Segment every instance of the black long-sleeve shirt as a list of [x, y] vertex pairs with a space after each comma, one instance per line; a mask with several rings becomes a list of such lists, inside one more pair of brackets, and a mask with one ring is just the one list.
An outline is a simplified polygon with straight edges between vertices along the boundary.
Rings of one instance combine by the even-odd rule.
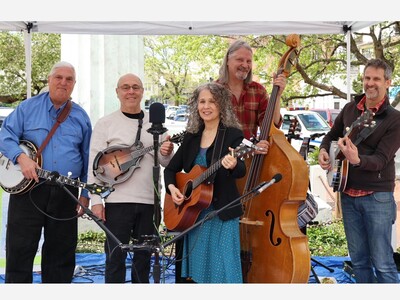
[[[391, 106], [387, 98], [378, 111], [373, 117], [377, 124], [373, 132], [357, 146], [361, 161], [358, 167], [350, 165], [348, 171], [346, 188], [374, 191], [394, 191], [395, 183], [395, 155], [400, 146], [400, 112]], [[346, 104], [336, 119], [333, 126], [330, 131], [324, 138], [319, 149], [324, 149], [329, 153], [330, 146], [332, 141], [336, 141], [345, 135], [346, 131], [361, 114], [361, 111], [357, 109], [357, 105], [365, 95], [360, 95], [355, 97], [352, 101]], [[353, 142], [357, 136], [351, 139]]]

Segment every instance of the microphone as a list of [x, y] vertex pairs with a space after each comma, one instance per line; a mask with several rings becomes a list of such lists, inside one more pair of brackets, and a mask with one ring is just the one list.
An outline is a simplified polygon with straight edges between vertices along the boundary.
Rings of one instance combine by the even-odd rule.
[[53, 182], [55, 182], [60, 176], [60, 174], [56, 171], [52, 171], [48, 177], [47, 180]]
[[147, 131], [152, 134], [161, 134], [167, 131], [167, 129], [163, 127], [162, 123], [165, 123], [165, 108], [163, 104], [158, 102], [154, 102], [154, 103], [150, 105], [149, 112], [149, 120], [152, 125]]
[[256, 195], [260, 194], [261, 193], [265, 190], [270, 186], [275, 183], [279, 182], [282, 179], [282, 175], [280, 173], [276, 173], [278, 174], [275, 174], [271, 180], [271, 181], [262, 183], [260, 188], [258, 188], [255, 194]]
[[149, 121], [154, 124], [152, 125], [165, 123], [165, 108], [163, 104], [158, 102], [154, 102], [154, 103], [150, 105], [149, 112]]

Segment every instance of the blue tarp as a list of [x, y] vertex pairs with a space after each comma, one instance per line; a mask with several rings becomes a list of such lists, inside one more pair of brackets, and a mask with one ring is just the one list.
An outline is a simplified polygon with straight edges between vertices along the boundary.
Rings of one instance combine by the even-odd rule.
[[[75, 284], [95, 283], [100, 284], [104, 283], [105, 257], [104, 253], [94, 254], [86, 254], [78, 253], [76, 256], [76, 267], [73, 282]], [[312, 265], [317, 276], [321, 279], [325, 277], [330, 277], [340, 284], [350, 284], [354, 282], [350, 275], [344, 271], [344, 262], [351, 260], [347, 257], [335, 257], [312, 257]], [[162, 284], [171, 284], [175, 283], [174, 265], [173, 257], [159, 257], [156, 267], [161, 269], [160, 278], [156, 281]], [[128, 255], [126, 262], [127, 269], [126, 282], [129, 283], [131, 278], [131, 267], [131, 257]], [[33, 275], [34, 283], [41, 283], [41, 277], [40, 272], [34, 272]], [[310, 268], [310, 274], [309, 283], [314, 284], [317, 282]], [[4, 274], [0, 274], [0, 283], [4, 283]], [[153, 256], [151, 272], [154, 270], [155, 260]], [[152, 275], [149, 282], [154, 283], [154, 279]], [[326, 267], [330, 268], [332, 270], [328, 270]]]

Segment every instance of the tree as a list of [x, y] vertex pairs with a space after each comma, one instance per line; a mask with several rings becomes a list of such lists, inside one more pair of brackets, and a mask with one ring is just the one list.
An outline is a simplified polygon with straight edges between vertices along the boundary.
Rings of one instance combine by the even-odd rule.
[[[208, 81], [218, 74], [219, 63], [222, 59], [224, 52], [228, 45], [226, 40], [217, 36], [190, 36], [184, 35], [176, 36], [171, 35], [167, 36], [147, 36], [144, 38], [145, 48], [145, 71], [147, 78], [149, 78], [155, 83], [160, 84], [164, 98], [172, 100], [175, 105], [184, 104], [192, 91], [200, 83]], [[162, 77], [165, 82], [159, 82]]]
[[[18, 32], [0, 32], [0, 102], [7, 103], [13, 103], [22, 100], [26, 98], [26, 86], [25, 55], [23, 34]], [[61, 34], [56, 34], [32, 33], [32, 69], [31, 73], [32, 83], [31, 85], [32, 95], [38, 94], [42, 88], [46, 85], [48, 73], [53, 64], [60, 60], [61, 54]]]
[[[293, 99], [301, 99], [330, 96], [334, 95], [344, 99], [347, 99], [347, 91], [343, 90], [335, 83], [338, 78], [344, 84], [347, 79], [346, 67], [347, 67], [346, 39], [345, 35], [303, 35], [301, 39], [301, 44], [299, 58], [295, 71], [291, 74], [283, 98], [284, 104]], [[366, 32], [355, 32], [350, 35], [351, 66], [358, 74], [360, 71], [359, 67], [364, 65], [371, 58], [380, 58], [386, 61], [393, 69], [392, 86], [400, 86], [400, 60], [399, 56], [400, 48], [400, 22], [383, 22], [370, 27]], [[266, 79], [266, 74], [272, 74], [273, 68], [277, 66], [278, 60], [287, 49], [284, 36], [270, 36], [248, 37], [248, 41], [256, 50], [255, 60], [260, 66], [260, 62], [272, 59], [272, 63], [261, 63], [261, 68], [257, 69], [255, 73], [265, 80], [267, 84], [271, 81]], [[361, 77], [359, 75], [351, 84], [356, 93], [362, 93]], [[392, 105], [396, 106], [400, 101], [400, 94], [398, 93]]]

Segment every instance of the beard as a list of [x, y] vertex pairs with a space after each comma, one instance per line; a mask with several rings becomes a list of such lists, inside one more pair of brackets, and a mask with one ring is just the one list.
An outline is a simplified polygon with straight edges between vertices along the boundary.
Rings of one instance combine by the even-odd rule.
[[236, 78], [240, 80], [245, 80], [247, 77], [249, 73], [249, 71], [239, 70], [237, 70], [235, 74]]
[[374, 99], [378, 97], [379, 93], [379, 91], [375, 89], [365, 89], [365, 92], [366, 98], [370, 99]]

